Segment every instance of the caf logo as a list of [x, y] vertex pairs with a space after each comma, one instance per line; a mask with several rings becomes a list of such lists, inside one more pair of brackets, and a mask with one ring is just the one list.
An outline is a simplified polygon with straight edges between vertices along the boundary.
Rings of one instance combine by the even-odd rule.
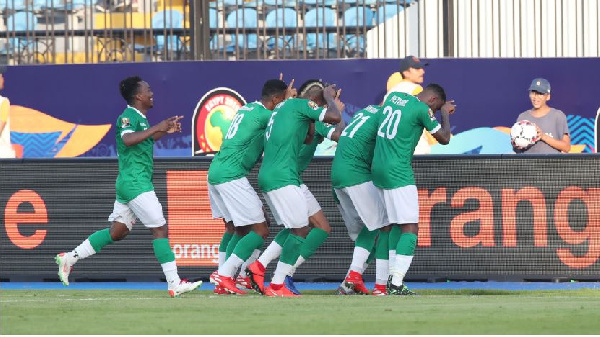
[[210, 91], [203, 96], [198, 103], [194, 111], [192, 125], [193, 151], [193, 155], [196, 156], [206, 152], [219, 151], [219, 150], [233, 118], [240, 107], [247, 103], [242, 96], [234, 90], [224, 87], [220, 87]]

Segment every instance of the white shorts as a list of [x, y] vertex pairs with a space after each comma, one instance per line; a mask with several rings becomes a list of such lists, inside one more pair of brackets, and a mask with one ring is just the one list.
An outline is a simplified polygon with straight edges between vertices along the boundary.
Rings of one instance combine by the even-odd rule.
[[419, 220], [419, 215], [418, 192], [416, 185], [410, 185], [393, 189], [378, 189], [383, 198], [387, 212], [387, 215], [390, 223], [395, 224], [418, 224]]
[[369, 231], [377, 230], [389, 224], [387, 217], [383, 199], [378, 190], [371, 181], [369, 181], [361, 184], [334, 190], [340, 202], [340, 206], [343, 210], [343, 214], [350, 219], [350, 224], [346, 225], [350, 231], [350, 227], [356, 226], [356, 223], [361, 223], [367, 226]]
[[305, 197], [307, 203], [308, 211], [309, 216], [312, 216], [321, 210], [320, 204], [318, 202], [314, 196], [305, 184], [302, 184], [300, 187]]
[[[278, 225], [282, 225], [286, 228], [301, 228], [309, 225], [308, 217], [313, 214], [309, 214], [309, 204], [307, 196], [300, 186], [289, 185], [284, 187], [264, 193], [263, 194], [268, 205]], [[314, 208], [314, 205], [310, 206]]]
[[212, 185], [208, 182], [209, 197], [213, 218], [224, 218], [226, 222], [233, 221], [234, 226], [239, 227], [265, 222], [263, 210], [263, 205], [254, 189], [252, 187], [246, 177], [216, 185]]
[[125, 224], [130, 231], [134, 225], [137, 221], [138, 218], [147, 228], [155, 228], [160, 227], [166, 224], [161, 205], [154, 191], [149, 191], [141, 194], [126, 204], [115, 201], [113, 211], [107, 220], [111, 222], [115, 221]]
[[348, 213], [342, 208], [340, 204], [336, 204], [337, 207], [341, 215], [345, 225], [348, 231], [349, 236], [352, 241], [356, 241], [357, 238], [361, 231], [364, 226], [362, 222], [359, 217], [355, 217]]

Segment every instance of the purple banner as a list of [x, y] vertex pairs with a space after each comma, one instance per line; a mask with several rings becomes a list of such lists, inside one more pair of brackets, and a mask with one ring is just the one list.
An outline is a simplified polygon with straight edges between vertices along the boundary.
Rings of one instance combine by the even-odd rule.
[[[218, 109], [219, 101], [210, 106], [218, 110], [204, 110], [204, 121], [198, 118], [201, 99], [214, 89], [223, 87], [238, 93], [247, 102], [258, 100], [264, 80], [284, 74], [285, 81], [295, 78], [298, 87], [306, 79], [317, 78], [338, 84], [343, 90], [342, 97], [346, 104], [345, 119], [366, 105], [380, 102], [385, 93], [387, 79], [398, 67], [398, 60], [313, 60], [309, 61], [225, 61], [26, 66], [10, 67], [5, 75], [7, 85], [2, 94], [11, 100], [11, 141], [21, 147], [21, 157], [36, 157], [115, 156], [114, 122], [126, 105], [118, 90], [119, 80], [137, 74], [150, 83], [154, 92], [155, 107], [149, 113], [150, 122], [155, 123], [172, 115], [184, 115], [184, 131], [182, 135], [166, 137], [156, 144], [155, 156], [192, 156], [192, 143], [204, 141], [217, 147], [231, 111]], [[431, 59], [425, 73], [425, 84], [435, 82], [445, 87], [449, 98], [455, 99], [458, 109], [451, 119], [454, 136], [450, 145], [445, 147], [432, 144], [431, 152], [435, 154], [462, 153], [512, 153], [507, 132], [520, 113], [531, 107], [527, 91], [532, 78], [546, 77], [552, 85], [551, 106], [563, 111], [568, 117], [574, 152], [590, 152], [594, 145], [594, 119], [600, 103], [596, 90], [598, 86], [596, 74], [600, 72], [600, 58], [578, 58], [574, 59]], [[216, 113], [220, 118], [218, 126], [206, 119]]]

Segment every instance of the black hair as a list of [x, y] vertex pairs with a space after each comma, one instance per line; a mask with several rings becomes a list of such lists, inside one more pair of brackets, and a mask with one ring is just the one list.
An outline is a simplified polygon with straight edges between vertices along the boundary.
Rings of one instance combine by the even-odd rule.
[[269, 98], [273, 96], [276, 96], [284, 94], [287, 89], [287, 85], [284, 81], [277, 79], [272, 79], [265, 82], [262, 89], [262, 98]]
[[301, 98], [302, 97], [308, 92], [314, 88], [316, 88], [323, 89], [325, 86], [324, 82], [320, 79], [310, 79], [306, 81], [299, 87], [298, 94]]
[[437, 96], [444, 102], [446, 101], [446, 95], [445, 91], [443, 87], [437, 84], [433, 83], [432, 83], [428, 85], [427, 85], [424, 90], [429, 91], [436, 95]]
[[133, 98], [137, 93], [140, 84], [143, 80], [138, 76], [131, 76], [121, 81], [119, 86], [121, 95], [126, 101], [130, 105], [134, 104]]

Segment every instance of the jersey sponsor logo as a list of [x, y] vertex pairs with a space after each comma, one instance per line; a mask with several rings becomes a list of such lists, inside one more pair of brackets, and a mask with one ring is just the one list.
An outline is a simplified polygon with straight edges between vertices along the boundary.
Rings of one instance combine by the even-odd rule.
[[146, 127], [148, 126], [144, 123], [140, 123], [140, 124], [142, 127]]
[[229, 88], [223, 87], [219, 87], [208, 92], [200, 99], [194, 111], [192, 123], [192, 136], [193, 142], [192, 151], [192, 155], [196, 156], [206, 152], [218, 151], [237, 111], [246, 104], [245, 99], [237, 92]]
[[400, 106], [405, 106], [408, 102], [408, 100], [405, 100], [398, 96], [392, 96], [392, 103], [393, 103]]
[[314, 101], [310, 100], [309, 100], [308, 104], [312, 109], [317, 110], [319, 107]]
[[125, 128], [130, 127], [130, 123], [129, 118], [123, 117], [121, 120], [121, 124], [122, 128]]

